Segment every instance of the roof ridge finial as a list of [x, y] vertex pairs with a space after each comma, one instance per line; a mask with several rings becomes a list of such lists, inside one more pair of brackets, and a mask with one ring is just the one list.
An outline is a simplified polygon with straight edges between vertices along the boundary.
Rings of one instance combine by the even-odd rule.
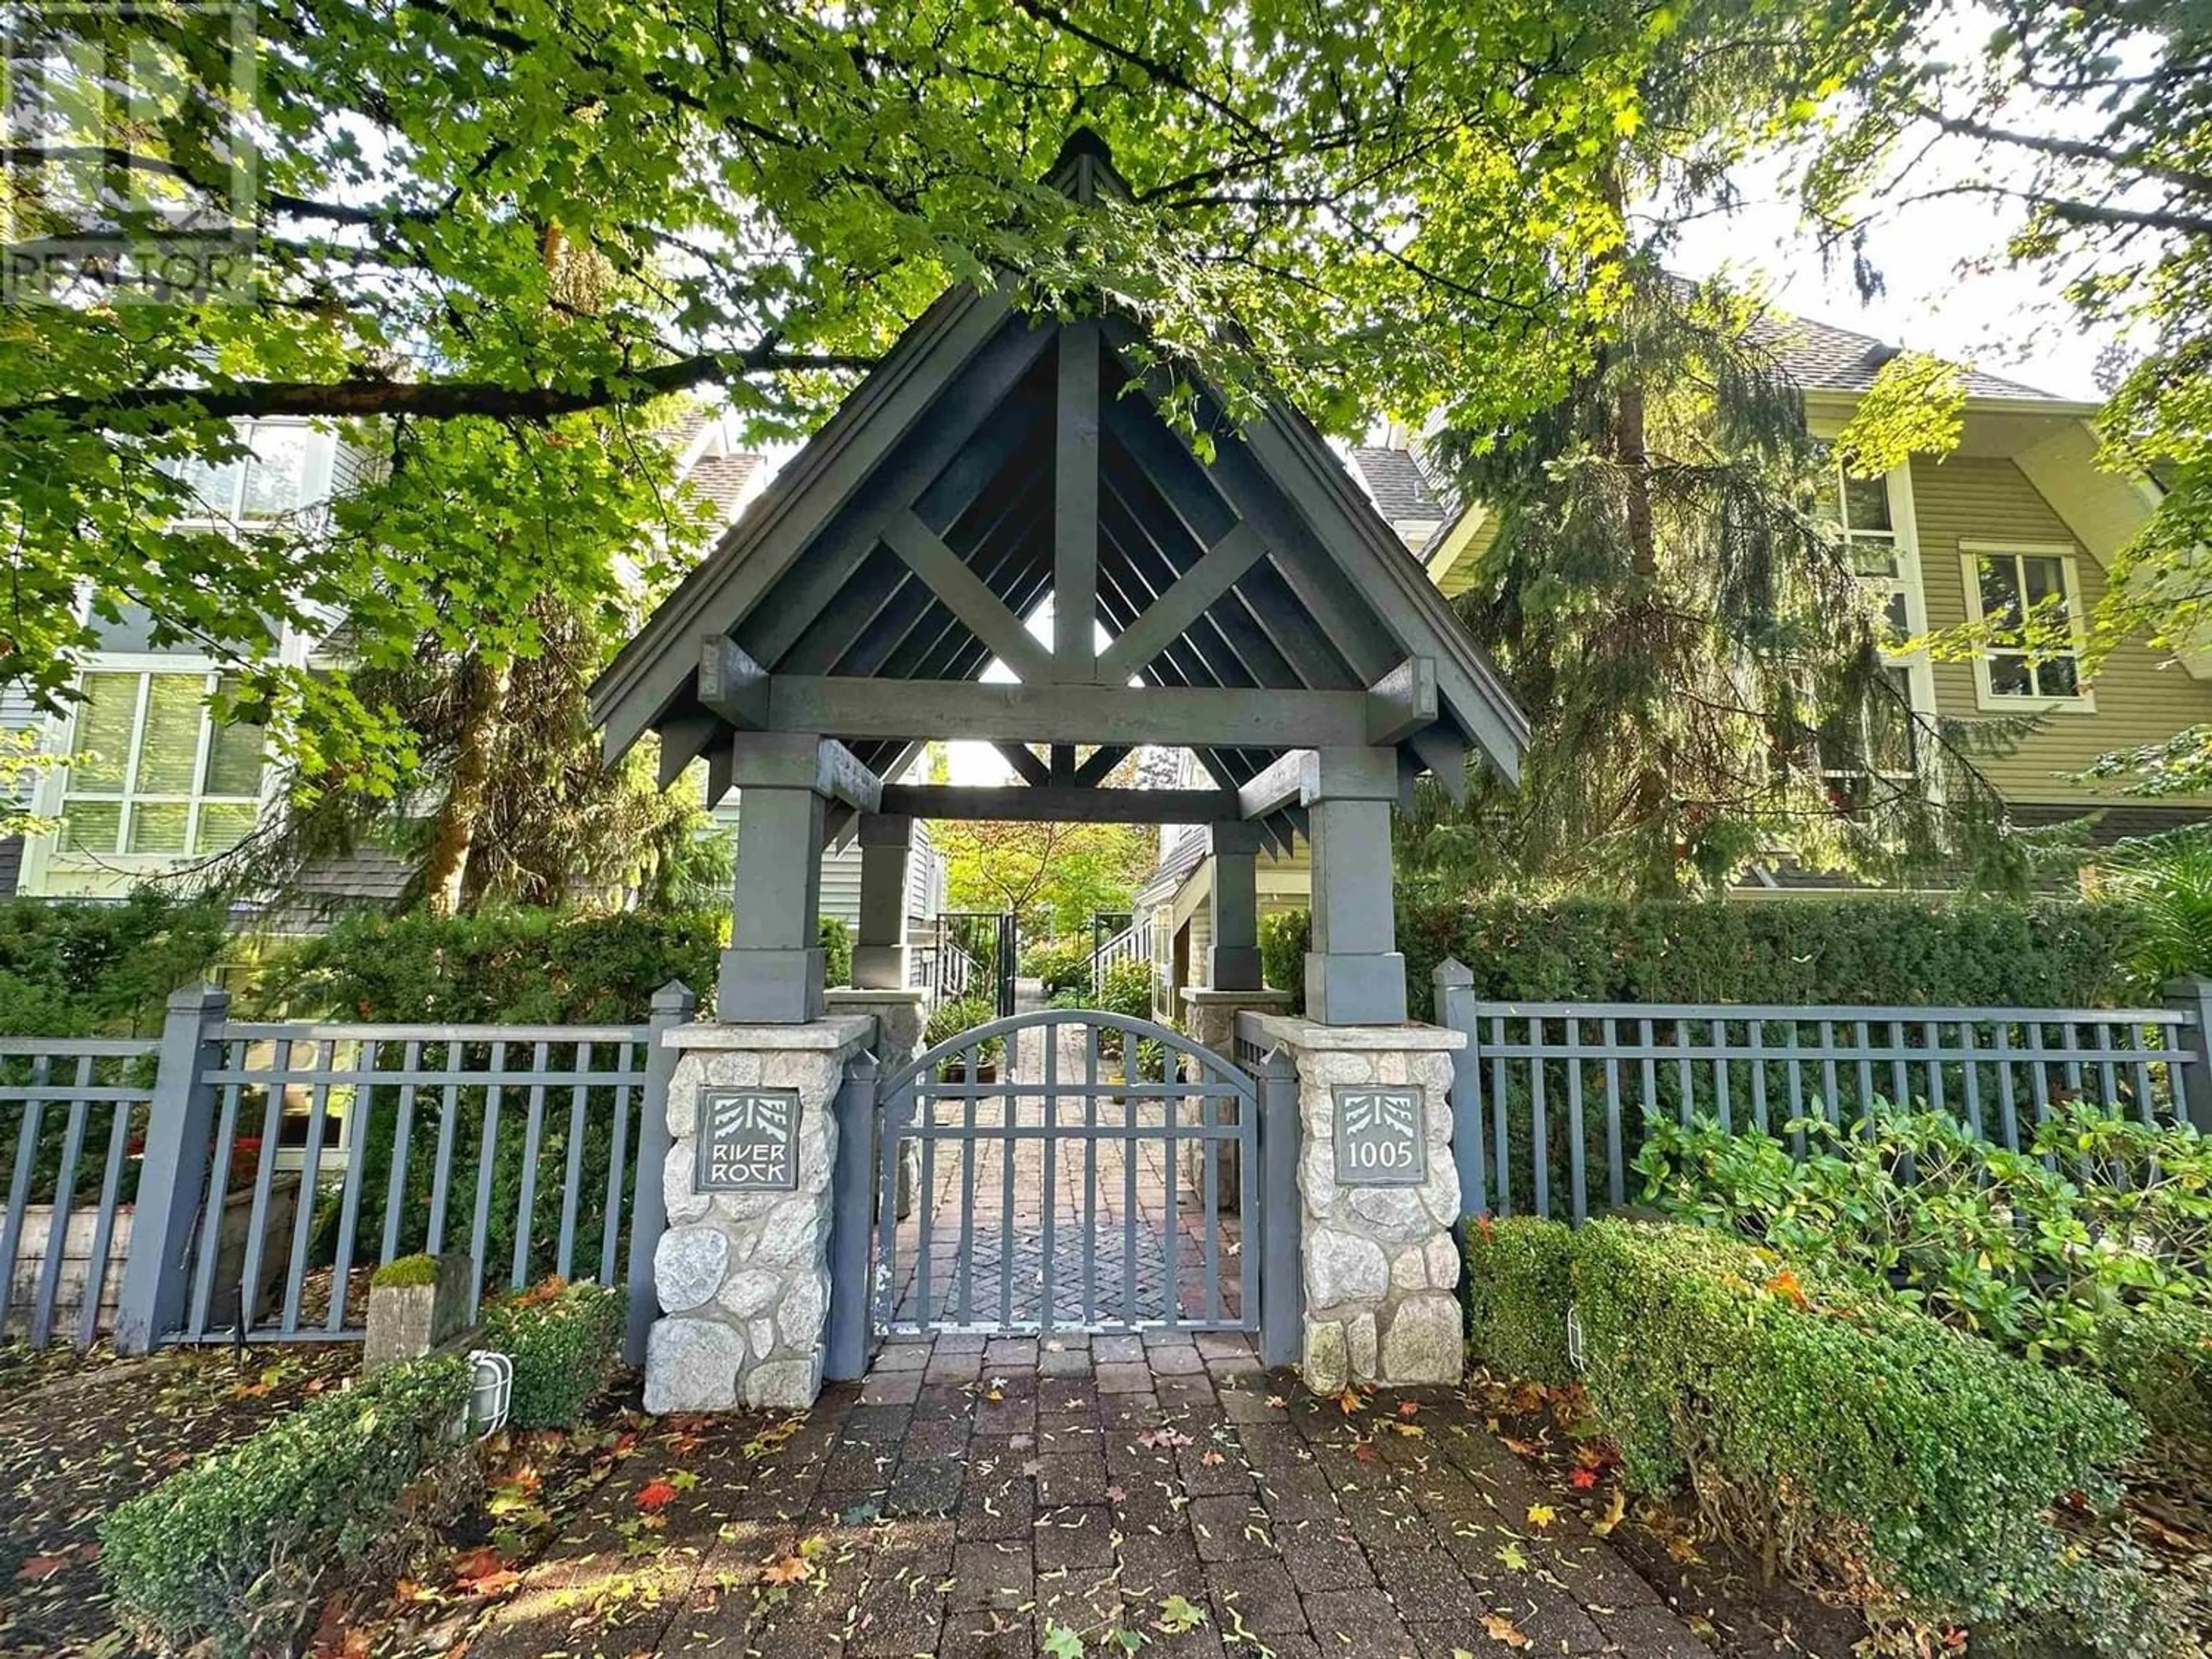
[[1086, 122], [1076, 125], [1068, 134], [1047, 175], [1047, 182], [1079, 203], [1093, 204], [1104, 195], [1131, 198], [1134, 193], [1115, 165], [1110, 146], [1098, 131]]

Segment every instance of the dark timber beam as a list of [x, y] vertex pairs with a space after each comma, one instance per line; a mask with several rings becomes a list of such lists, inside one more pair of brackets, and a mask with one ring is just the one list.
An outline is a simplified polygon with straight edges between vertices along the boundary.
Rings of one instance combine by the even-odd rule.
[[731, 729], [722, 717], [710, 710], [693, 709], [664, 720], [658, 732], [659, 747], [658, 775], [659, 787], [665, 789], [676, 782], [690, 763], [708, 751], [717, 739]]
[[1239, 816], [1247, 818], [1264, 818], [1286, 805], [1300, 803], [1302, 777], [1309, 750], [1293, 750], [1280, 757], [1268, 767], [1238, 788]]
[[965, 682], [777, 676], [771, 682], [770, 727], [774, 730], [835, 732], [848, 738], [915, 738], [950, 732], [976, 740], [1025, 743], [1162, 744], [1208, 750], [1245, 748], [1267, 750], [1306, 746], [1363, 747], [1366, 745], [1366, 692], [1033, 685]]
[[1079, 787], [1092, 787], [1101, 785], [1115, 767], [1131, 752], [1131, 744], [1101, 745], [1077, 768], [1074, 781]]
[[1393, 745], [1435, 724], [1439, 716], [1439, 700], [1435, 664], [1431, 658], [1411, 658], [1378, 680], [1369, 690], [1367, 742], [1373, 746]]
[[717, 634], [703, 639], [696, 692], [700, 704], [739, 731], [763, 730], [769, 723], [769, 680], [765, 670], [731, 639]]
[[1098, 552], [1100, 361], [1098, 327], [1095, 322], [1076, 321], [1060, 329], [1054, 436], [1054, 677], [1066, 683], [1088, 683], [1101, 678], [1095, 647]]
[[1235, 817], [1237, 802], [1230, 792], [1195, 789], [1087, 788], [1063, 786], [1004, 787], [935, 785], [887, 785], [882, 793], [883, 811], [921, 819], [1151, 823], [1208, 823]]
[[1026, 785], [1042, 787], [1051, 782], [1050, 768], [1025, 745], [1000, 740], [993, 745]]
[[738, 733], [730, 746], [738, 773], [746, 787], [804, 790], [865, 813], [878, 811], [885, 784], [842, 742], [787, 731]]
[[1020, 619], [933, 532], [910, 511], [903, 510], [889, 515], [883, 530], [885, 541], [974, 635], [1026, 684], [1044, 684], [1053, 678], [1053, 659]]
[[1248, 526], [1239, 522], [1212, 544], [1196, 564], [1159, 596], [1098, 658], [1098, 679], [1112, 684], [1141, 670], [1183, 634], [1266, 553], [1265, 543]]

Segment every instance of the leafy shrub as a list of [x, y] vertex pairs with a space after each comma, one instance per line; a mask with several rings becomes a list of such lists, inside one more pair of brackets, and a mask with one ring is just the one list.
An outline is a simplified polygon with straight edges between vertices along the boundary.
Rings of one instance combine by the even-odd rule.
[[206, 978], [227, 943], [228, 908], [219, 897], [176, 898], [151, 887], [140, 887], [119, 902], [53, 902], [29, 899], [0, 902], [0, 1033], [42, 1036], [136, 1036], [159, 1031], [169, 993]]
[[2014, 1358], [1899, 1304], [1787, 1267], [1776, 1255], [1705, 1228], [1603, 1219], [1579, 1230], [1573, 1244], [1572, 1285], [1585, 1346], [1587, 1394], [1598, 1425], [1620, 1443], [1624, 1476], [1636, 1490], [1662, 1490], [1686, 1480], [1711, 1517], [1784, 1558], [1851, 1556], [1917, 1619], [1983, 1619], [2047, 1602], [2058, 1593], [2059, 1542], [2044, 1511], [2075, 1492], [2099, 1504], [2117, 1496], [2112, 1471], [2138, 1443], [2141, 1425], [2113, 1395], [2087, 1379]]
[[2149, 1307], [2129, 1309], [2112, 1316], [2106, 1324], [2098, 1359], [2102, 1376], [2156, 1431], [2212, 1443], [2212, 1304], [2168, 1300]]
[[1054, 1000], [1069, 992], [1088, 993], [1091, 981], [1090, 946], [1078, 939], [1048, 941], [1032, 947], [1022, 962], [1023, 975], [1040, 980], [1047, 1000]]
[[[982, 997], [951, 999], [939, 1004], [931, 1013], [924, 1029], [924, 1046], [933, 1048], [996, 1018], [995, 1005]], [[975, 1048], [978, 1066], [996, 1065], [1004, 1056], [1006, 1045], [1003, 1036], [995, 1036], [981, 1041]], [[941, 1063], [941, 1070], [950, 1071], [965, 1064], [963, 1058], [949, 1057]]]
[[678, 978], [703, 994], [712, 986], [729, 921], [726, 912], [586, 915], [555, 910], [510, 910], [441, 919], [423, 914], [353, 915], [271, 962], [264, 997], [295, 1018], [327, 1017], [386, 1023], [532, 1024], [644, 1023], [653, 993]]
[[[1803, 901], [1572, 901], [1545, 905], [1504, 899], [1472, 903], [1401, 892], [1396, 923], [1414, 1018], [1432, 1017], [1432, 969], [1448, 955], [1468, 965], [1480, 1000], [2046, 1006], [2117, 1006], [2157, 1000], [2158, 986], [2131, 967], [2143, 923], [2126, 904], [2069, 902], [1927, 901], [1897, 896]], [[1307, 916], [1290, 911], [1263, 921], [1261, 945], [1267, 982], [1302, 999]]]
[[2127, 840], [2116, 844], [2093, 878], [2105, 893], [2131, 906], [2141, 920], [2130, 963], [2142, 982], [2153, 986], [2178, 976], [2212, 975], [2212, 830], [2197, 824], [2165, 836]]
[[825, 956], [824, 984], [830, 988], [847, 987], [851, 983], [853, 967], [853, 942], [850, 930], [842, 918], [824, 915], [819, 919], [819, 941]]
[[1153, 1018], [1157, 975], [1151, 962], [1139, 958], [1127, 958], [1112, 963], [1102, 975], [1095, 1006], [1103, 1011], [1147, 1022]]
[[589, 1282], [568, 1284], [554, 1278], [519, 1294], [485, 1305], [480, 1318], [481, 1345], [508, 1356], [514, 1368], [508, 1425], [516, 1429], [568, 1429], [579, 1422], [588, 1402], [609, 1382], [618, 1360], [625, 1328], [626, 1297], [622, 1291]]
[[1572, 1231], [1563, 1223], [1528, 1217], [1477, 1218], [1465, 1223], [1463, 1290], [1469, 1357], [1514, 1378], [1561, 1386], [1575, 1380], [1568, 1348], [1566, 1311], [1571, 1295]]
[[2162, 1431], [2205, 1433], [2205, 1389], [2212, 1372], [2212, 1143], [2186, 1125], [2153, 1128], [2077, 1102], [2057, 1106], [2021, 1153], [1984, 1140], [1944, 1114], [1883, 1109], [1849, 1127], [1812, 1118], [1790, 1127], [1808, 1138], [1802, 1163], [1780, 1139], [1755, 1133], [1724, 1133], [1711, 1121], [1650, 1123], [1638, 1163], [1650, 1202], [1847, 1276], [1866, 1290], [1896, 1293], [1957, 1328], [1980, 1333], [2033, 1359], [2048, 1356], [2099, 1369]]
[[117, 1509], [101, 1528], [101, 1563], [124, 1624], [149, 1644], [178, 1650], [204, 1640], [222, 1656], [285, 1650], [329, 1575], [354, 1572], [391, 1550], [402, 1494], [421, 1480], [470, 1466], [463, 1428], [470, 1389], [470, 1366], [458, 1356], [436, 1355], [391, 1366], [342, 1392], [322, 1395], [221, 1455], [208, 1458]]

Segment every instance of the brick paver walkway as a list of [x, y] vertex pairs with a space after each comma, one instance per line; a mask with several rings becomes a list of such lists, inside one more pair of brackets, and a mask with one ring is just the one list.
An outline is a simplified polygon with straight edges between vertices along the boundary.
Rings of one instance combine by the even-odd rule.
[[[787, 1431], [760, 1415], [664, 1420], [615, 1473], [605, 1503], [538, 1562], [469, 1649], [472, 1659], [556, 1652], [1029, 1659], [1075, 1637], [1091, 1654], [1116, 1630], [1142, 1629], [1146, 1658], [1246, 1654], [1285, 1659], [1450, 1659], [1456, 1650], [1701, 1658], [1711, 1651], [1648, 1585], [1450, 1395], [1381, 1390], [1356, 1417], [1304, 1394], [1288, 1374], [1266, 1375], [1241, 1336], [1174, 1333], [1138, 1336], [895, 1339], [865, 1384], [833, 1387], [803, 1423]], [[641, 1530], [633, 1494], [665, 1474], [682, 1476], [655, 1528]], [[766, 1583], [767, 1568], [811, 1540], [808, 1582], [787, 1590]], [[1162, 1608], [1176, 1595], [1206, 1617], [1177, 1632]], [[1528, 1517], [1540, 1504], [1559, 1511], [1541, 1526]]]

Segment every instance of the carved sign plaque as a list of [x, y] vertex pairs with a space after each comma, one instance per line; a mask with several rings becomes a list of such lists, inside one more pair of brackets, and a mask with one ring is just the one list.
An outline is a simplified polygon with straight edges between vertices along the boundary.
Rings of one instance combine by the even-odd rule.
[[696, 1187], [700, 1191], [794, 1191], [797, 1184], [797, 1137], [801, 1108], [797, 1090], [714, 1086], [702, 1091]]
[[1334, 1089], [1334, 1171], [1337, 1182], [1343, 1186], [1417, 1186], [1426, 1179], [1426, 1152], [1422, 1091], [1409, 1087], [1339, 1085]]

